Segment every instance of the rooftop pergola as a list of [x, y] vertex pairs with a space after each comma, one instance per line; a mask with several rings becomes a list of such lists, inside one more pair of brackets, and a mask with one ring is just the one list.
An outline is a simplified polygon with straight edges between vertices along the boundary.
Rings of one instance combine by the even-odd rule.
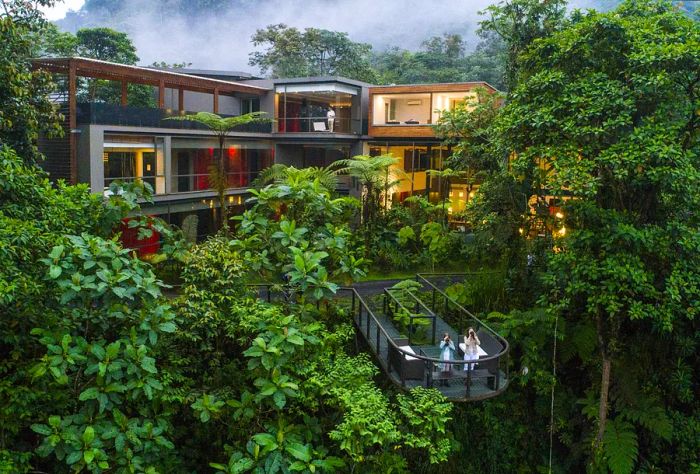
[[[69, 127], [71, 132], [76, 129], [77, 89], [77, 78], [81, 77], [108, 80], [121, 83], [121, 106], [128, 106], [128, 84], [136, 84], [154, 86], [158, 91], [158, 108], [165, 108], [165, 88], [178, 89], [178, 107], [180, 112], [184, 112], [184, 92], [189, 91], [212, 94], [213, 112], [219, 113], [219, 95], [245, 94], [259, 96], [269, 92], [267, 88], [240, 83], [201, 77], [180, 73], [78, 57], [70, 58], [40, 58], [32, 61], [33, 67], [54, 74], [62, 74], [67, 76], [68, 110]], [[77, 182], [77, 159], [75, 134], [70, 132], [71, 174], [71, 182]]]

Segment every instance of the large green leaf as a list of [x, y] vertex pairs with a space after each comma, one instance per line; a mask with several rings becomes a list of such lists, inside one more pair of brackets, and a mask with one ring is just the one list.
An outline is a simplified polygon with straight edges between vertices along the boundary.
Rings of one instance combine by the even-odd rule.
[[637, 436], [633, 425], [618, 418], [607, 422], [603, 441], [604, 453], [609, 468], [615, 474], [628, 474], [632, 472], [638, 455], [638, 445]]

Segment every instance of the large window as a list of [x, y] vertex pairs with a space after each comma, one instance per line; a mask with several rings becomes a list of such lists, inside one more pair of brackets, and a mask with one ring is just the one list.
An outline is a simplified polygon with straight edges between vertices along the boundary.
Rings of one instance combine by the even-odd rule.
[[444, 162], [450, 153], [449, 147], [438, 144], [415, 142], [370, 142], [368, 146], [370, 155], [375, 156], [387, 154], [397, 158], [396, 171], [395, 177], [402, 177], [392, 190], [394, 200], [400, 202], [412, 195], [425, 195], [433, 202], [438, 202], [441, 190], [445, 184], [439, 178], [429, 175], [426, 170], [441, 170]]
[[311, 84], [297, 84], [281, 85], [276, 87], [277, 117], [277, 132], [311, 132], [320, 133], [325, 132], [355, 134], [361, 133], [361, 122], [359, 114], [359, 88], [337, 83]]
[[406, 94], [378, 94], [373, 96], [373, 112], [372, 125], [426, 125], [431, 123], [431, 98], [430, 94], [418, 93], [408, 93]]
[[104, 175], [104, 185], [107, 189], [112, 182], [118, 181], [129, 182], [140, 180], [149, 184], [156, 194], [165, 194], [165, 178], [162, 140], [151, 137], [106, 136], [103, 151]]
[[[205, 140], [187, 139], [173, 139], [172, 152], [173, 192], [187, 192], [208, 190], [214, 188], [210, 178], [212, 166], [217, 166], [218, 162], [219, 149], [213, 142]], [[224, 161], [227, 183], [229, 188], [244, 188], [250, 186], [251, 182], [257, 177], [260, 171], [270, 166], [273, 162], [273, 149], [270, 144], [258, 142], [243, 142], [233, 143], [229, 142], [224, 150]]]
[[432, 119], [433, 123], [437, 123], [440, 117], [444, 111], [450, 111], [457, 107], [458, 105], [472, 102], [476, 97], [475, 93], [464, 91], [462, 92], [449, 92], [433, 93], [432, 98]]

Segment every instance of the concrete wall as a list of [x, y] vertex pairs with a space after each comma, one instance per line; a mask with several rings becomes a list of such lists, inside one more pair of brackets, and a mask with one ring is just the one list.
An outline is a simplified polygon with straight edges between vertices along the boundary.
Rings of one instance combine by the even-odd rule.
[[[213, 94], [204, 93], [189, 91], [184, 91], [184, 110], [192, 112], [213, 112]], [[239, 115], [241, 111], [241, 99], [237, 97], [225, 95], [219, 95], [219, 114], [228, 115]], [[165, 98], [165, 107], [175, 110], [179, 110], [178, 97], [178, 90], [166, 89]]]

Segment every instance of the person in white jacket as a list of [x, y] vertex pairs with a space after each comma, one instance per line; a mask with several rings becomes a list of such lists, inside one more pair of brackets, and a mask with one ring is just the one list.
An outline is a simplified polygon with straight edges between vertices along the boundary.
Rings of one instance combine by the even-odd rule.
[[328, 131], [330, 132], [334, 132], [334, 125], [336, 114], [333, 108], [331, 107], [330, 107], [327, 112], [327, 117]]
[[[468, 330], [468, 333], [464, 338], [465, 349], [464, 354], [464, 360], [467, 361], [479, 360], [478, 349], [480, 345], [480, 341], [474, 329], [470, 327]], [[475, 364], [468, 364], [464, 363], [464, 371], [470, 370], [474, 370]]]

